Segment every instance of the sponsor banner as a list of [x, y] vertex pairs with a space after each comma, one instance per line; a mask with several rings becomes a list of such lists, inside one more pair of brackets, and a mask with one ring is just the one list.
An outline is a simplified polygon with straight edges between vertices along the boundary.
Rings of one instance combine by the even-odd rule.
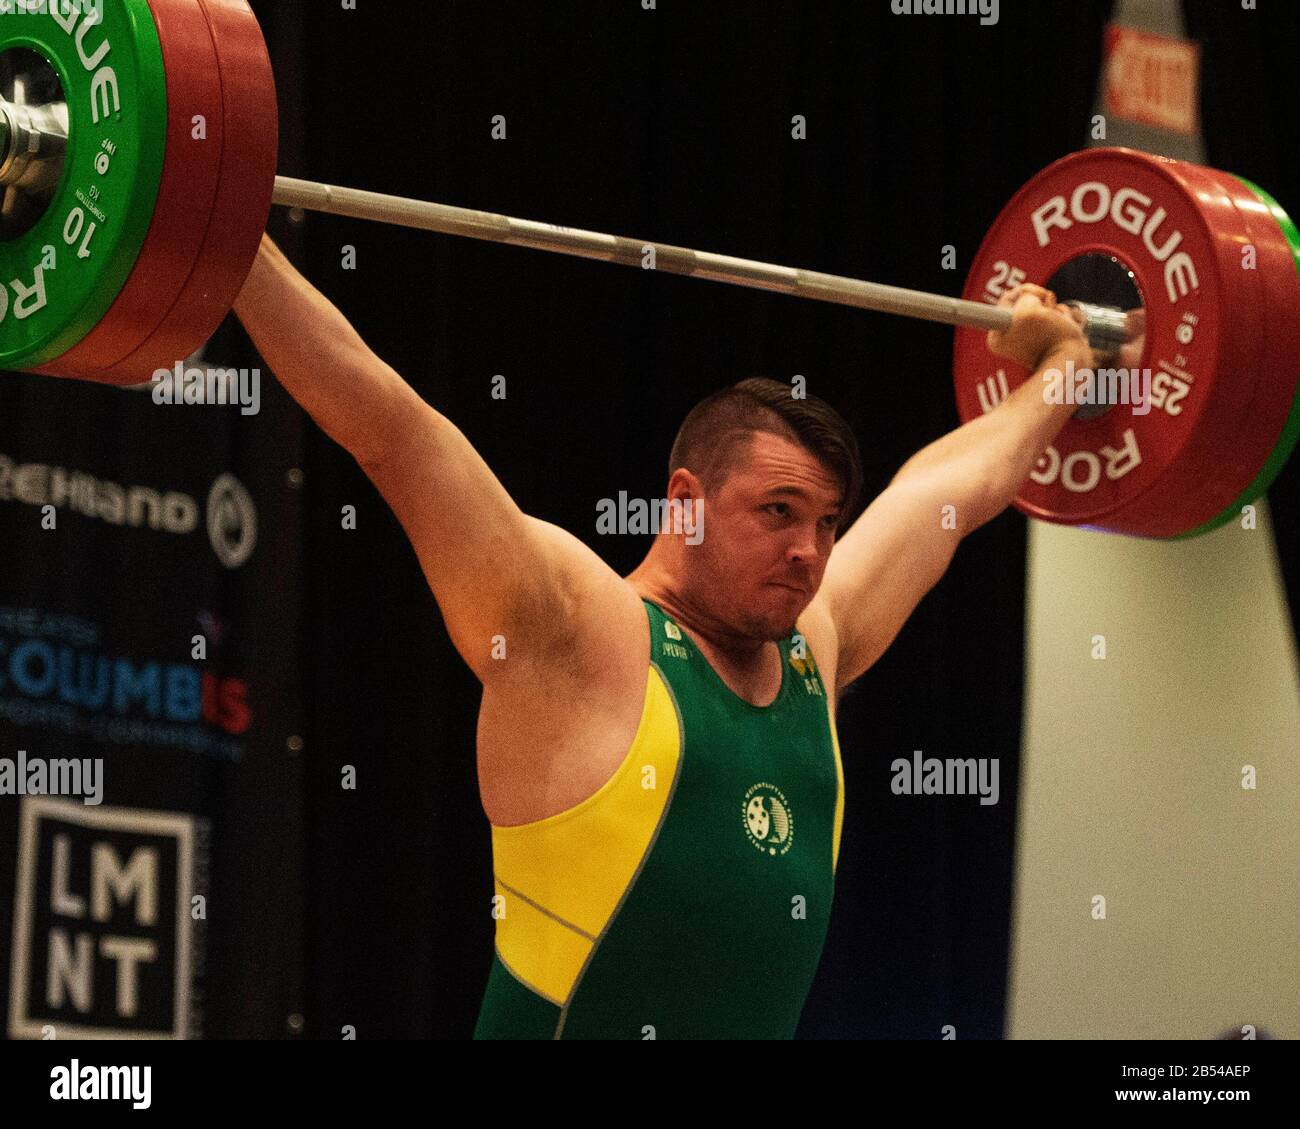
[[[265, 941], [266, 923], [300, 902], [302, 878], [294, 867], [267, 867], [264, 860], [298, 857], [301, 810], [291, 756], [303, 733], [300, 433], [286, 419], [287, 397], [265, 397], [258, 415], [206, 404], [158, 404], [150, 394], [6, 373], [0, 390], [0, 648], [0, 1005], [9, 1038], [266, 1036], [270, 1006], [283, 1015], [285, 989], [301, 975], [270, 951], [252, 969], [243, 951]], [[220, 973], [241, 983], [209, 983], [199, 944], [207, 925], [193, 899], [203, 896], [209, 869], [224, 910], [212, 924], [214, 945], [229, 956]], [[294, 927], [281, 938], [292, 949]]]
[[1114, 24], [1107, 28], [1105, 38], [1103, 81], [1103, 104], [1108, 114], [1189, 136], [1196, 136], [1199, 131], [1198, 97], [1200, 62], [1200, 46], [1192, 41], [1170, 38]]

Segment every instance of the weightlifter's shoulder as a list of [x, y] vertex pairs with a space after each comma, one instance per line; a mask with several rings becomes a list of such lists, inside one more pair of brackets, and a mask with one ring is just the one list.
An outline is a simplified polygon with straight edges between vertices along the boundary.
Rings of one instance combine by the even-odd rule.
[[567, 656], [569, 667], [575, 674], [586, 675], [630, 662], [638, 653], [647, 651], [647, 618], [640, 598], [632, 586], [577, 536], [551, 523], [529, 516], [530, 527], [543, 551], [547, 569], [546, 581], [532, 589], [537, 605], [525, 610], [521, 618], [530, 625], [530, 635], [553, 657], [560, 652]]

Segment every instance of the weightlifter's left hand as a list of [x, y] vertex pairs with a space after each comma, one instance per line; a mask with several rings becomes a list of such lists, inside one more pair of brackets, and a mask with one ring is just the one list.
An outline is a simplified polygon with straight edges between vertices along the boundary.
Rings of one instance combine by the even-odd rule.
[[1025, 283], [1012, 288], [1003, 294], [997, 305], [1012, 308], [1014, 320], [1009, 330], [989, 332], [988, 347], [994, 354], [1015, 362], [1034, 372], [1055, 354], [1059, 354], [1059, 361], [1062, 367], [1067, 359], [1073, 359], [1077, 367], [1092, 367], [1093, 354], [1076, 314], [1072, 308], [1057, 303], [1055, 294], [1041, 286]]

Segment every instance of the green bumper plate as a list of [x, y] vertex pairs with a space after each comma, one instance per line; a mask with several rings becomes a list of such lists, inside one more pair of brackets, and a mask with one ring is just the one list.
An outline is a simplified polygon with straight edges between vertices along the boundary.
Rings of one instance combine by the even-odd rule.
[[55, 16], [51, 6], [31, 14], [15, 8], [0, 15], [0, 53], [22, 47], [40, 54], [56, 70], [68, 108], [68, 140], [62, 178], [46, 211], [29, 231], [0, 245], [0, 368], [17, 370], [41, 365], [63, 354], [89, 333], [108, 311], [130, 275], [149, 230], [164, 164], [167, 118], [166, 82], [161, 46], [147, 0], [100, 0], [103, 19], [95, 23], [92, 5]]

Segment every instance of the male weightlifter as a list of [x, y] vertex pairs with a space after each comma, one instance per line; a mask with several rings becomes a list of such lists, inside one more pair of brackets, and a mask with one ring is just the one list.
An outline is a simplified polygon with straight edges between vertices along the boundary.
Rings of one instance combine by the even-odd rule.
[[1092, 367], [1094, 357], [1075, 316], [1042, 287], [1022, 285], [1000, 299], [1015, 310], [1010, 330], [990, 337], [991, 349], [1036, 373], [998, 408], [918, 452], [837, 542], [862, 483], [856, 441], [830, 406], [770, 380], [749, 380], [708, 397], [689, 414], [670, 453], [669, 502], [705, 506], [704, 537], [695, 545], [679, 530], [660, 531], [641, 567], [621, 578], [577, 537], [520, 511], [462, 433], [367, 347], [340, 312], [301, 276], [267, 237], [235, 308], [268, 366], [328, 435], [351, 453], [398, 516], [418, 556], [457, 650], [483, 684], [477, 750], [481, 800], [493, 829], [497, 945], [475, 1036], [557, 1038], [792, 1037], [818, 963], [829, 919], [843, 815], [843, 776], [834, 719], [838, 695], [875, 663], [947, 568], [959, 541], [1006, 509], [1075, 406], [1045, 402], [1042, 370]]

